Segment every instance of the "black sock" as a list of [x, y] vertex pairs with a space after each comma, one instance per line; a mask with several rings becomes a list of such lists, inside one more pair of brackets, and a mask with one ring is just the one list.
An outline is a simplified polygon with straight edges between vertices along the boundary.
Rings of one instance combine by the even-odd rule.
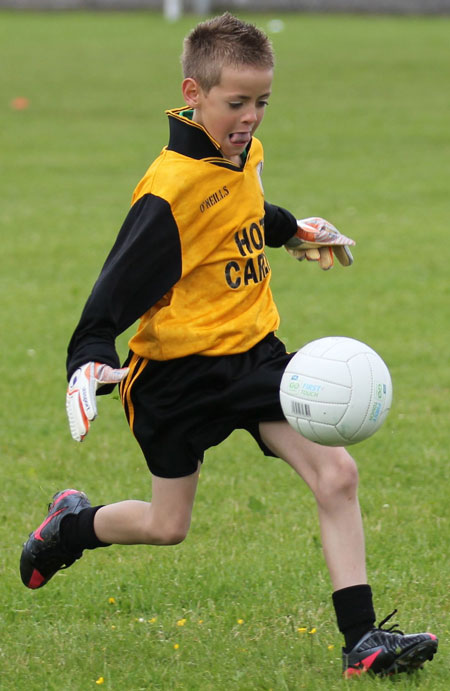
[[60, 535], [64, 548], [68, 551], [75, 554], [81, 553], [85, 549], [92, 549], [109, 546], [109, 544], [101, 542], [97, 537], [94, 530], [94, 519], [96, 512], [103, 506], [87, 507], [76, 514], [68, 514], [61, 522]]
[[376, 617], [373, 606], [372, 597], [372, 592], [370, 586], [366, 584], [362, 584], [345, 588], [334, 592], [332, 597], [337, 619], [339, 630], [343, 633], [345, 640], [345, 648], [346, 652], [352, 649], [364, 634], [374, 627]]

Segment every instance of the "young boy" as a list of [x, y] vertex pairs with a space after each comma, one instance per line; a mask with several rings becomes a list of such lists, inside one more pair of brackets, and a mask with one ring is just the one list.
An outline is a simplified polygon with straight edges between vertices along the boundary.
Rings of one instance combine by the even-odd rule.
[[[318, 259], [323, 269], [331, 266], [334, 252], [344, 266], [352, 262], [348, 246], [354, 243], [320, 218], [298, 223], [290, 212], [265, 202], [260, 179], [263, 161], [262, 145], [253, 135], [263, 117], [271, 91], [274, 61], [270, 41], [261, 31], [227, 13], [198, 25], [186, 38], [182, 59], [184, 108], [168, 111], [171, 139], [135, 189], [131, 209], [90, 296], [69, 345], [67, 409], [72, 437], [81, 442], [96, 414], [95, 392], [107, 393], [118, 383], [128, 422], [143, 451], [152, 476], [152, 503], [131, 500], [93, 508], [84, 493], [68, 489], [55, 494], [46, 518], [25, 543], [21, 559], [21, 578], [28, 588], [42, 588], [61, 567], [71, 565], [85, 550], [115, 544], [169, 545], [181, 542], [188, 532], [200, 468], [206, 449], [223, 441], [235, 428], [246, 429], [255, 439], [264, 454], [285, 460], [311, 488], [317, 503], [324, 553], [330, 574], [338, 625], [344, 636], [343, 665], [346, 676], [370, 670], [380, 675], [413, 670], [432, 657], [437, 648], [437, 637], [428, 633], [409, 635], [376, 627], [371, 591], [366, 578], [363, 529], [357, 494], [357, 468], [345, 448], [322, 447], [303, 438], [286, 423], [279, 402], [279, 385], [284, 368], [292, 356], [274, 334], [280, 322], [269, 287], [270, 271], [263, 247], [287, 245], [298, 258]], [[139, 328], [130, 341], [130, 354], [122, 369], [115, 349], [115, 338], [140, 317]]]

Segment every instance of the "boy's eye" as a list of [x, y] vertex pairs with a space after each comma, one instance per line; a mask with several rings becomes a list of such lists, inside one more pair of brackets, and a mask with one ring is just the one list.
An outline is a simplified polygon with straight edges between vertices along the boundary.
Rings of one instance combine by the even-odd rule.
[[[264, 108], [269, 105], [268, 101], [266, 100], [261, 100], [256, 103], [258, 108]], [[230, 102], [229, 104], [230, 108], [235, 109], [241, 108], [240, 107], [244, 104], [241, 102]]]

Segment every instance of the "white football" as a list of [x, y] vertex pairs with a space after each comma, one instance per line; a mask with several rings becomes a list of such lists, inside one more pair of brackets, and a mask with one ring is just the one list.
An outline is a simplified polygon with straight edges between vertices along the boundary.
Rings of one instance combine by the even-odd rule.
[[376, 432], [384, 422], [390, 409], [392, 400], [392, 383], [388, 368], [379, 355], [365, 343], [346, 337], [325, 337], [306, 344], [294, 355], [284, 372], [280, 387], [280, 399], [283, 412], [290, 425], [299, 433], [310, 440], [327, 446], [346, 446], [365, 440]]

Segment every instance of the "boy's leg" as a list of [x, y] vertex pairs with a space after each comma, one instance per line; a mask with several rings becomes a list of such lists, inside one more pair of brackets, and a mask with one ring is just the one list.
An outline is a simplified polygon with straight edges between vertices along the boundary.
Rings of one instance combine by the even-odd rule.
[[269, 449], [292, 466], [311, 488], [317, 502], [324, 553], [334, 588], [333, 601], [340, 631], [344, 634], [346, 647], [343, 651], [343, 669], [346, 677], [370, 670], [378, 675], [387, 675], [402, 671], [413, 671], [432, 658], [437, 649], [438, 642], [435, 634], [425, 633], [405, 635], [398, 631], [384, 630], [380, 627], [376, 628], [371, 589], [366, 580], [365, 551], [362, 521], [357, 495], [358, 476], [355, 463], [345, 449], [337, 447], [324, 447], [305, 439], [294, 431], [285, 421], [260, 423], [260, 435]]
[[365, 550], [363, 528], [357, 493], [358, 476], [356, 465], [345, 449], [338, 447], [324, 447], [309, 441], [298, 434], [285, 421], [260, 423], [260, 434], [265, 444], [278, 456], [287, 462], [302, 478], [308, 484], [314, 495], [317, 503], [323, 548], [333, 587], [337, 590], [367, 582], [365, 559]]
[[285, 461], [298, 473], [311, 489], [316, 499], [323, 550], [334, 592], [333, 599], [339, 627], [345, 637], [346, 647], [351, 648], [375, 623], [371, 589], [367, 582], [364, 535], [361, 514], [357, 495], [358, 475], [355, 462], [343, 447], [325, 447], [314, 443], [297, 434], [285, 421], [260, 423], [260, 434], [265, 444], [278, 456]]
[[194, 474], [179, 478], [162, 478], [152, 475], [152, 498], [151, 503], [131, 500], [103, 506], [95, 513], [94, 524], [95, 534], [99, 540], [106, 543], [168, 545], [179, 543], [185, 538], [189, 529], [199, 474], [199, 468]]
[[152, 502], [126, 501], [99, 507], [92, 507], [84, 493], [74, 490], [65, 490], [55, 495], [46, 517], [39, 527], [31, 533], [22, 550], [20, 569], [23, 583], [32, 589], [39, 588], [46, 584], [58, 570], [80, 558], [84, 549], [92, 549], [114, 543], [122, 544], [145, 544], [166, 545], [180, 543], [188, 533], [200, 468], [200, 463], [196, 472], [186, 477], [170, 479], [153, 476]]

